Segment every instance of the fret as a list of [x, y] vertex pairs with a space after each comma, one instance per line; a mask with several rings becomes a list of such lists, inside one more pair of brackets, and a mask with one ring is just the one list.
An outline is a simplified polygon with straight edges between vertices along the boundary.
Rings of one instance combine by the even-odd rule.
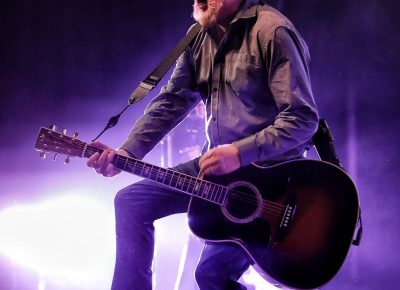
[[196, 195], [201, 197], [200, 189], [201, 181], [197, 180], [196, 181], [194, 186], [194, 190], [196, 193]]
[[173, 186], [174, 188], [178, 188], [178, 182], [180, 178], [181, 173], [177, 172], [176, 171], [176, 175], [177, 175], [174, 180], [173, 182]]
[[183, 191], [189, 192], [189, 190], [191, 187], [192, 182], [194, 178], [193, 177], [189, 177], [189, 180], [186, 182], [187, 186], [187, 188]]
[[171, 187], [171, 182], [173, 181], [174, 171], [173, 171], [169, 169], [168, 170], [167, 175], [168, 173], [167, 180], [168, 184], [167, 185]]
[[219, 203], [218, 202], [218, 195], [217, 188], [216, 184], [214, 184], [212, 185], [213, 189], [212, 187], [212, 191], [213, 199], [212, 197], [213, 202]]
[[[188, 191], [188, 190], [190, 186], [190, 184], [192, 177], [186, 176], [185, 175], [185, 179], [184, 182], [182, 186], [182, 190], [184, 191]], [[186, 189], [184, 189], [185, 187], [186, 184]]]
[[177, 178], [175, 178], [173, 187], [177, 189], [179, 184], [180, 176], [181, 174], [177, 172], [176, 175], [177, 173]]
[[201, 181], [197, 180], [195, 184], [195, 189], [197, 196], [201, 197], [202, 199], [201, 185]]
[[127, 169], [126, 168], [127, 163], [129, 159], [127, 158], [125, 158], [125, 161], [123, 166], [123, 170]]
[[[138, 164], [137, 160], [132, 160], [135, 162], [131, 164], [131, 171], [133, 174], [135, 170], [137, 170], [137, 168], [136, 168]], [[136, 173], [138, 175], [137, 171]]]
[[155, 181], [159, 180], [158, 179], [158, 178], [161, 168], [158, 168], [157, 175], [156, 173]]
[[219, 204], [223, 204], [225, 196], [224, 193], [224, 188], [220, 186], [219, 187], [219, 197], [218, 202]]
[[189, 191], [190, 189], [193, 194], [194, 189], [195, 184], [196, 186], [196, 180], [193, 176], [190, 180], [190, 184], [189, 182], [187, 190]]
[[195, 195], [194, 193], [193, 193], [195, 189], [195, 186], [196, 180], [193, 186], [192, 183], [193, 177], [191, 180], [190, 187], [188, 187], [188, 193], [190, 188], [190, 191], [191, 189], [190, 194]]
[[186, 179], [186, 175], [182, 175], [183, 177], [183, 181], [181, 177], [178, 178], [177, 185], [177, 189], [179, 185], [180, 187], [181, 191]]
[[128, 157], [126, 160], [125, 167], [124, 169], [128, 172], [133, 172], [133, 163], [129, 162], [129, 161]]
[[216, 187], [216, 195], [217, 197], [216, 202], [219, 203], [220, 203], [221, 196], [220, 191], [220, 189], [217, 185]]
[[145, 174], [148, 179], [151, 174], [152, 165], [148, 164], [147, 163], [145, 171], [144, 175]]
[[214, 203], [216, 199], [215, 186], [217, 185], [213, 184], [210, 184], [211, 198], [209, 199], [213, 201]]
[[87, 149], [88, 148], [88, 144], [85, 143], [85, 145], [82, 152], [81, 157], [84, 157]]
[[[162, 181], [163, 175], [163, 173], [164, 169], [160, 167], [158, 170], [157, 177], [156, 176], [156, 181], [160, 182], [160, 178]], [[160, 174], [161, 171], [161, 176]]]
[[208, 199], [209, 195], [209, 185], [210, 187], [209, 183], [205, 183], [204, 191], [205, 193], [205, 195]]
[[139, 176], [143, 177], [143, 171], [145, 167], [145, 166], [142, 162], [142, 168], [140, 173]]
[[149, 177], [150, 172], [150, 168], [149, 165], [144, 165], [144, 170], [143, 177]]
[[168, 171], [169, 170], [165, 170], [163, 174], [163, 176], [162, 183], [165, 184], [165, 178], [167, 177]]
[[208, 199], [207, 192], [205, 189], [206, 189], [207, 183], [204, 181], [202, 181], [200, 186], [201, 196], [206, 199]]
[[[185, 183], [183, 185], [182, 189], [183, 191], [186, 184], [186, 188], [185, 191], [188, 191], [191, 183], [192, 177], [186, 177], [185, 178]], [[187, 181], [186, 178], [188, 179]]]
[[222, 191], [222, 187], [221, 187], [217, 185], [216, 188], [217, 200], [215, 201], [219, 204], [222, 204], [223, 198], [222, 193], [221, 195]]
[[160, 183], [164, 183], [165, 177], [166, 176], [165, 169], [161, 168], [160, 169], [161, 173], [159, 174], [159, 178], [158, 182]]
[[157, 168], [158, 170], [157, 166], [155, 166], [153, 165], [151, 169], [151, 173], [150, 177], [151, 175], [151, 180], [156, 181], [158, 176], [158, 172]]
[[115, 155], [117, 156], [116, 159], [115, 165], [118, 169], [125, 170], [126, 162], [127, 162], [127, 158], [126, 157], [119, 155]]
[[205, 198], [203, 188], [204, 181], [199, 181], [197, 186], [198, 196], [199, 196], [204, 199]]
[[180, 178], [180, 174], [178, 173], [176, 180], [175, 178], [175, 183], [174, 188], [177, 189], [178, 189], [179, 182]]
[[192, 181], [194, 178], [190, 176], [185, 176], [185, 179], [182, 185], [182, 190], [186, 192], [189, 192], [190, 186], [191, 188]]
[[157, 177], [156, 171], [154, 171], [154, 167], [156, 166], [152, 165], [151, 164], [150, 172], [148, 178], [154, 181], [156, 180], [156, 175]]
[[172, 174], [169, 181], [168, 185], [172, 187], [171, 184], [173, 180], [174, 172], [175, 171], [171, 171], [172, 173]]
[[215, 193], [215, 198], [217, 204], [220, 198], [220, 193], [221, 187], [217, 184], [216, 183], [214, 191]]

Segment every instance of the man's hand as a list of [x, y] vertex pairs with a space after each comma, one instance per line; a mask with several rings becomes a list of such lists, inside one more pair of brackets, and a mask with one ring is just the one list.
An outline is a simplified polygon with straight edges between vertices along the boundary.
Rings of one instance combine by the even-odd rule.
[[241, 165], [238, 148], [230, 143], [226, 145], [222, 145], [212, 149], [205, 153], [199, 160], [200, 170], [199, 176], [208, 175], [221, 175], [229, 173], [239, 168]]
[[124, 156], [128, 156], [127, 152], [121, 148], [116, 150], [100, 142], [97, 141], [90, 144], [89, 145], [94, 147], [103, 149], [103, 152], [101, 154], [96, 152], [89, 158], [87, 162], [87, 166], [94, 168], [96, 172], [104, 176], [109, 177], [115, 176], [122, 171], [118, 169], [111, 163], [113, 158], [117, 153]]

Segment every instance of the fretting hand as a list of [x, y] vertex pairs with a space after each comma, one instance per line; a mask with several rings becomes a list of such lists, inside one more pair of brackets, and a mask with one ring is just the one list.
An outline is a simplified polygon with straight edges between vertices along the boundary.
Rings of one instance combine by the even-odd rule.
[[103, 149], [103, 151], [101, 154], [97, 152], [90, 157], [87, 162], [87, 166], [95, 169], [96, 172], [104, 176], [109, 177], [115, 176], [122, 171], [118, 169], [112, 164], [113, 157], [117, 154], [125, 156], [128, 156], [127, 152], [122, 149], [114, 149], [100, 142], [96, 141], [88, 145], [93, 147]]

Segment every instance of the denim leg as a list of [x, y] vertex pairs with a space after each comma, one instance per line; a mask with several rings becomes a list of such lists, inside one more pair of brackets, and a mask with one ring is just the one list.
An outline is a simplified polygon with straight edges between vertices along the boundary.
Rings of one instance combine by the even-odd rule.
[[198, 266], [197, 266], [195, 275], [197, 284], [201, 290], [246, 290], [245, 286], [237, 282], [245, 271], [249, 268], [250, 265], [249, 260], [243, 249], [239, 245], [232, 243], [211, 243], [205, 245]]
[[[116, 238], [116, 261], [112, 286], [112, 290], [151, 290], [152, 273], [151, 268], [153, 258], [154, 244], [154, 229], [153, 222], [158, 219], [173, 214], [186, 212], [188, 207], [190, 196], [170, 189], [164, 186], [148, 180], [144, 180], [127, 187], [118, 192], [115, 198]], [[175, 170], [194, 176], [198, 173], [198, 160], [197, 159], [178, 165]]]

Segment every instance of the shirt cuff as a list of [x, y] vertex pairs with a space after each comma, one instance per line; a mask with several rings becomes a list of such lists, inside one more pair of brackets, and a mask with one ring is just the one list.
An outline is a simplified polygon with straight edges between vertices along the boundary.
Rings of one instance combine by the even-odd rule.
[[128, 140], [120, 146], [118, 148], [125, 150], [129, 155], [129, 156], [134, 158], [137, 159], [141, 159], [144, 157], [145, 153], [140, 150], [139, 151], [140, 146], [134, 146], [136, 145]]
[[124, 150], [127, 154], [129, 158], [130, 157], [133, 158], [138, 159], [134, 154], [125, 148], [121, 146], [122, 147], [118, 147], [117, 150], [120, 149]]
[[259, 158], [257, 150], [256, 142], [256, 138], [255, 135], [253, 135], [234, 142], [232, 144], [237, 147], [239, 151], [239, 155], [241, 163], [241, 166], [245, 166], [250, 164], [253, 162], [257, 161]]

